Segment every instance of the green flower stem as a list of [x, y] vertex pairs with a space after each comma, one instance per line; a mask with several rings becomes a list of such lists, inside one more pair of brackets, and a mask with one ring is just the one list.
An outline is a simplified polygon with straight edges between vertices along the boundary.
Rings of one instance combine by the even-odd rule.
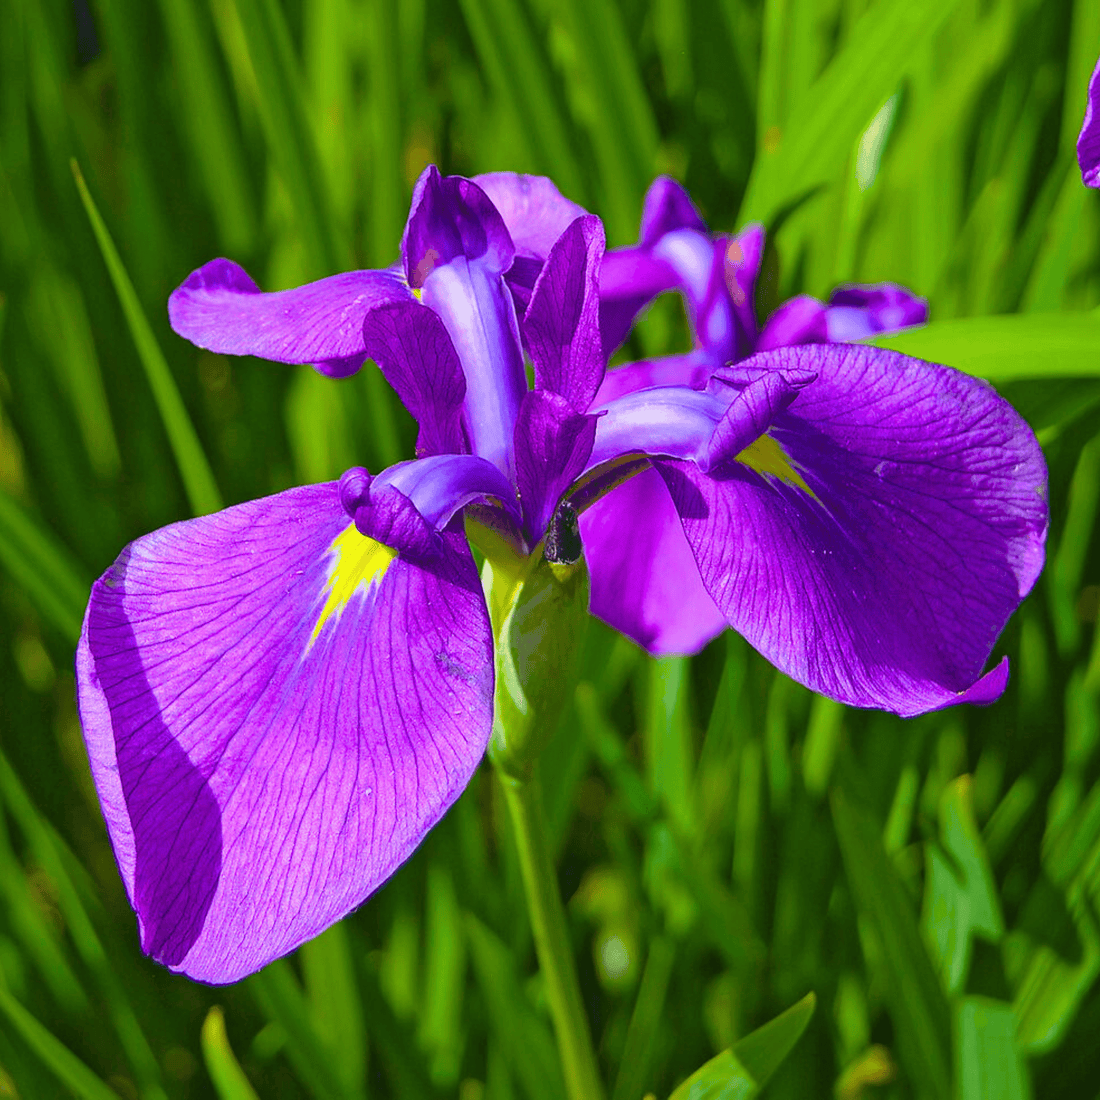
[[547, 840], [538, 768], [535, 764], [528, 780], [512, 778], [498, 771], [509, 809], [520, 862], [539, 965], [544, 977], [568, 1094], [571, 1100], [602, 1100], [604, 1093], [581, 996], [563, 907]]

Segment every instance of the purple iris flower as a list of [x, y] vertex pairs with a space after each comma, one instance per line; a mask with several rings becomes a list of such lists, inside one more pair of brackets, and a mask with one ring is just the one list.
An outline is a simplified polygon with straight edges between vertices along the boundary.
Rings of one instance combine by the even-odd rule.
[[[843, 702], [913, 714], [958, 702], [989, 702], [1004, 690], [1006, 663], [982, 675], [995, 639], [1040, 572], [1047, 519], [1044, 460], [1027, 425], [989, 386], [949, 369], [868, 347], [806, 343], [753, 355], [748, 266], [691, 300], [700, 346], [687, 355], [604, 370], [625, 315], [661, 290], [654, 262], [667, 262], [686, 286], [691, 266], [666, 254], [717, 248], [698, 224], [689, 239], [605, 255], [601, 222], [561, 196], [548, 180], [501, 173], [470, 181], [428, 169], [416, 185], [398, 269], [347, 273], [291, 290], [263, 294], [237, 264], [217, 259], [194, 272], [169, 300], [173, 328], [205, 349], [299, 363], [342, 376], [372, 357], [418, 423], [417, 457], [373, 476], [364, 469], [165, 528], [134, 541], [93, 587], [76, 661], [80, 712], [104, 815], [147, 954], [204, 982], [231, 982], [292, 949], [362, 903], [402, 862], [463, 790], [490, 740], [494, 687], [492, 627], [463, 522], [472, 522], [516, 553], [589, 561], [597, 613], [656, 651], [692, 649], [728, 623], [790, 676]], [[865, 298], [835, 308], [875, 311]], [[634, 295], [622, 270], [634, 263]]]
[[1100, 188], [1100, 61], [1098, 61], [1089, 82], [1085, 116], [1077, 143], [1077, 153], [1079, 165], [1085, 185], [1094, 188]]
[[[675, 290], [682, 294], [697, 346], [688, 354], [609, 372], [601, 393], [614, 397], [645, 385], [685, 385], [703, 389], [723, 366], [760, 352], [799, 345], [851, 341], [927, 321], [926, 302], [897, 284], [840, 287], [825, 304], [805, 294], [781, 304], [760, 328], [757, 323], [753, 300], [764, 251], [764, 228], [754, 224], [736, 236], [712, 235], [683, 187], [663, 176], [655, 181], [645, 197], [638, 245], [607, 253], [601, 271], [601, 328], [605, 352], [610, 355], [622, 343], [638, 315], [660, 293]], [[587, 511], [580, 521], [591, 578], [591, 610], [654, 654], [694, 653], [731, 624], [755, 641], [716, 601], [712, 587], [700, 573], [687, 529], [670, 495], [668, 481], [655, 468], [644, 472]], [[642, 537], [624, 541], [619, 534], [638, 513], [651, 517]], [[837, 382], [843, 403], [844, 380]]]

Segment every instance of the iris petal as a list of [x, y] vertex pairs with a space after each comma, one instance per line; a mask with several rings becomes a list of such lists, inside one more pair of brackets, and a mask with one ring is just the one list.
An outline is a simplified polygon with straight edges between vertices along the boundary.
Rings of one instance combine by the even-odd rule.
[[599, 321], [599, 272], [604, 249], [604, 231], [598, 217], [587, 216], [572, 223], [553, 246], [536, 284], [524, 318], [523, 329], [534, 367], [536, 389], [553, 391], [569, 401], [577, 413], [587, 410], [600, 384], [606, 362], [602, 349]]
[[1077, 142], [1077, 157], [1084, 185], [1094, 188], [1100, 188], [1100, 61], [1098, 61], [1089, 82], [1085, 114], [1081, 130]]
[[422, 302], [440, 317], [461, 364], [465, 382], [464, 422], [473, 452], [493, 462], [507, 477], [514, 477], [513, 433], [516, 416], [527, 386], [513, 297], [503, 279], [516, 253], [502, 218], [483, 191], [474, 182], [458, 177], [441, 177], [433, 165], [419, 179], [401, 247], [410, 285], [422, 288]]
[[695, 653], [727, 627], [726, 618], [706, 590], [667, 489], [658, 473], [651, 469], [640, 472], [587, 509], [580, 515], [580, 531], [591, 584], [590, 607], [591, 612], [655, 655]]
[[473, 176], [473, 180], [486, 194], [502, 217], [515, 246], [517, 255], [544, 261], [555, 242], [572, 222], [587, 213], [584, 208], [564, 197], [552, 180], [546, 177], [502, 171]]
[[1045, 465], [1033, 435], [1017, 414], [985, 384], [952, 370], [876, 349], [814, 345], [761, 355], [760, 363], [818, 375], [775, 420], [766, 437], [770, 450], [723, 468], [719, 477], [703, 475], [694, 463], [656, 461], [676, 505], [706, 588], [734, 627], [780, 669], [815, 690], [856, 706], [877, 706], [910, 715], [975, 697], [987, 702], [989, 690], [974, 687], [997, 636], [1041, 570], [1047, 521]]
[[202, 981], [233, 982], [316, 934], [360, 903], [397, 868], [463, 789], [485, 750], [492, 722], [492, 638], [477, 574], [462, 535], [445, 531], [431, 568], [415, 567], [370, 543], [351, 527], [334, 484], [300, 488], [161, 530], [133, 542], [94, 587], [77, 656], [80, 709], [98, 791], [122, 876], [138, 916], [144, 950], [167, 965]]
[[366, 357], [363, 336], [363, 321], [372, 310], [384, 304], [412, 300], [411, 293], [395, 271], [358, 271], [343, 273], [296, 288], [264, 294], [242, 268], [227, 259], [215, 259], [193, 272], [169, 298], [169, 316], [174, 331], [198, 346], [220, 354], [251, 355], [279, 362], [314, 365], [321, 373], [340, 377], [356, 372]]
[[466, 388], [460, 363], [442, 322], [436, 314], [425, 306], [412, 300], [381, 307], [372, 312], [365, 321], [363, 337], [367, 352], [378, 364], [383, 374], [419, 426], [416, 448], [417, 454], [461, 453], [467, 449], [461, 428], [461, 414]]

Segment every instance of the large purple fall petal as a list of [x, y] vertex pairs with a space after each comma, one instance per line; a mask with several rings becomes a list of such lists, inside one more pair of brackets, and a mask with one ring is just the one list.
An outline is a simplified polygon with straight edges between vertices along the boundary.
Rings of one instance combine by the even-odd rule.
[[493, 666], [491, 634], [477, 573], [462, 535], [445, 530], [431, 567], [415, 567], [357, 533], [341, 504], [335, 483], [301, 488], [157, 531], [133, 542], [94, 587], [77, 656], [79, 705], [96, 784], [123, 880], [138, 917], [143, 950], [170, 967], [206, 982], [231, 982], [285, 953], [345, 915], [390, 876], [463, 789], [485, 750], [492, 720]]
[[668, 492], [656, 470], [643, 470], [580, 514], [580, 532], [590, 579], [590, 611], [654, 655], [695, 653], [727, 627], [725, 618], [703, 585], [695, 560]]
[[1089, 82], [1085, 114], [1082, 126], [1077, 142], [1077, 157], [1083, 181], [1090, 188], [1100, 188], [1100, 61], [1098, 61]]
[[285, 363], [311, 364], [322, 373], [339, 378], [354, 373], [364, 362], [363, 322], [370, 312], [383, 304], [413, 300], [411, 294], [395, 271], [358, 271], [343, 273], [292, 289], [264, 293], [239, 265], [225, 259], [214, 259], [193, 272], [169, 298], [169, 316], [173, 330], [199, 347], [221, 354], [250, 355]]
[[536, 390], [549, 390], [565, 398], [577, 412], [586, 412], [599, 387], [606, 361], [602, 349], [599, 320], [599, 272], [604, 249], [604, 230], [598, 218], [588, 215], [573, 222], [554, 244], [534, 288], [523, 322], [523, 330], [534, 367]]
[[952, 370], [890, 352], [854, 346], [813, 345], [776, 351], [745, 363], [817, 375], [774, 420], [769, 432], [713, 478], [691, 462], [656, 462], [675, 503], [706, 587], [731, 624], [778, 667], [811, 688], [853, 705], [881, 707], [908, 716], [968, 699], [989, 701], [1005, 673], [995, 671], [984, 686], [975, 688], [993, 644], [1042, 568], [1047, 518], [1045, 465], [1034, 436], [1016, 412], [986, 384]]

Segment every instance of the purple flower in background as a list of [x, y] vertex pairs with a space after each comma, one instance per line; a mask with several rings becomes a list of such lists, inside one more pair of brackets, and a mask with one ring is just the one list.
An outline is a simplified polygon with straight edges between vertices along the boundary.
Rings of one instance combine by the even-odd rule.
[[[959, 702], [991, 702], [1005, 687], [1006, 663], [982, 675], [996, 637], [1041, 570], [1046, 523], [1045, 466], [1031, 431], [990, 387], [955, 371], [872, 348], [808, 342], [763, 352], [750, 308], [761, 234], [711, 240], [683, 192], [665, 181], [639, 247], [605, 255], [601, 222], [561, 196], [548, 180], [502, 173], [470, 181], [428, 169], [416, 185], [398, 270], [350, 273], [265, 295], [236, 264], [216, 259], [192, 274], [170, 299], [172, 327], [204, 349], [300, 363], [340, 376], [372, 357], [418, 423], [417, 457], [373, 476], [364, 469], [172, 526], [134, 541], [93, 588], [77, 658], [80, 715], [109, 832], [148, 954], [202, 981], [231, 982], [295, 947], [357, 906], [405, 859], [466, 785], [489, 740], [493, 708], [493, 634], [462, 521], [474, 520], [516, 551], [572, 561], [583, 551], [593, 578], [593, 610], [655, 652], [691, 651], [728, 624], [801, 683], [845, 702], [913, 714]], [[692, 353], [605, 370], [607, 354], [651, 296], [673, 286], [684, 290], [699, 338]], [[824, 307], [826, 338], [906, 314], [911, 299], [859, 288]], [[694, 259], [710, 264], [705, 286]]]
[[1100, 60], [1098, 62], [1089, 81], [1085, 115], [1077, 143], [1077, 153], [1079, 165], [1085, 185], [1094, 188], [1100, 188]]
[[[725, 365], [758, 353], [786, 346], [849, 341], [927, 321], [927, 303], [902, 287], [891, 284], [839, 287], [826, 305], [805, 294], [781, 304], [760, 329], [755, 316], [754, 295], [764, 251], [764, 229], [752, 225], [737, 236], [711, 235], [683, 187], [669, 178], [657, 178], [645, 198], [638, 245], [607, 253], [601, 271], [601, 328], [605, 352], [610, 354], [622, 343], [638, 315], [660, 293], [674, 289], [682, 293], [697, 347], [686, 355], [610, 372], [603, 392], [619, 394], [632, 385], [684, 384], [700, 389]], [[712, 588], [699, 573], [687, 529], [670, 496], [667, 481], [655, 469], [642, 472], [584, 514], [581, 525], [591, 578], [591, 611], [655, 654], [694, 653], [734, 621], [716, 602]], [[644, 536], [624, 541], [619, 533], [635, 514], [650, 515]], [[842, 403], [845, 383], [839, 380]]]

